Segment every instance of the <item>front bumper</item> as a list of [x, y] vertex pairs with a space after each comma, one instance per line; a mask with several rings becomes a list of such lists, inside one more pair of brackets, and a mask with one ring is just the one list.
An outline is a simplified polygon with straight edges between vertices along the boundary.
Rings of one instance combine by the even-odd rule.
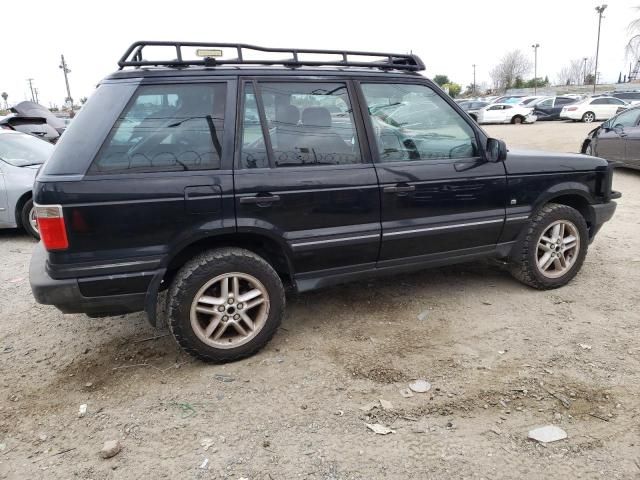
[[[616, 201], [610, 201], [606, 203], [591, 205], [589, 206], [591, 219], [590, 238], [593, 239], [600, 229], [602, 225], [611, 219], [616, 211], [617, 205]], [[612, 198], [620, 198], [621, 195], [617, 192], [612, 192]]]
[[525, 117], [524, 123], [535, 123], [538, 119], [537, 115], [533, 114], [530, 114]]
[[[64, 313], [84, 313], [91, 316], [104, 316], [117, 315], [145, 310], [145, 302], [148, 291], [115, 295], [95, 296], [86, 296], [82, 294], [78, 279], [52, 279], [46, 271], [47, 253], [43, 246], [40, 242], [34, 250], [30, 264], [29, 277], [33, 295], [38, 303], [54, 306]], [[105, 277], [97, 277], [87, 280], [92, 282], [111, 281], [116, 283], [126, 279], [121, 276], [109, 276]], [[155, 276], [158, 272], [146, 272], [146, 275]]]

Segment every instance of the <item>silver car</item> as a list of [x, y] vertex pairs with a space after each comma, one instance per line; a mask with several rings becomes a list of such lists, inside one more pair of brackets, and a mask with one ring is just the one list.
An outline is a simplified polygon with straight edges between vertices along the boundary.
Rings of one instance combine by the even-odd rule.
[[11, 228], [22, 227], [35, 238], [39, 238], [37, 225], [33, 212], [32, 189], [37, 171], [40, 167], [50, 156], [54, 148], [52, 144], [30, 135], [15, 131], [0, 129], [0, 228]]

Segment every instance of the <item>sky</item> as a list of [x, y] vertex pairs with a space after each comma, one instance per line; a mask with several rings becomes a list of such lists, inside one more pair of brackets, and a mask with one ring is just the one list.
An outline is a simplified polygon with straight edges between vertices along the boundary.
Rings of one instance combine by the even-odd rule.
[[[332, 0], [317, 2], [270, 0], [216, 1], [181, 0], [111, 0], [107, 2], [32, 0], [5, 0], [0, 11], [0, 30], [3, 40], [0, 45], [0, 90], [9, 93], [9, 105], [31, 97], [27, 78], [32, 78], [42, 105], [63, 105], [66, 94], [63, 73], [59, 66], [62, 53], [70, 67], [69, 81], [74, 101], [90, 95], [99, 81], [117, 68], [117, 61], [131, 42], [139, 40], [167, 40], [246, 43], [270, 47], [287, 47], [360, 50], [418, 54], [427, 66], [424, 75], [447, 74], [451, 80], [464, 86], [473, 82], [472, 64], [476, 64], [477, 83], [490, 82], [489, 72], [508, 50], [520, 49], [533, 60], [532, 44], [538, 43], [538, 77], [548, 75], [552, 83], [561, 68], [572, 60], [595, 55], [598, 19], [595, 7], [601, 3], [585, 0], [539, 0], [532, 2], [501, 0], [438, 2], [406, 0], [393, 2]], [[599, 63], [600, 82], [615, 82], [620, 72], [628, 72], [630, 59], [625, 57], [625, 46], [630, 35], [628, 27], [630, 21], [640, 16], [640, 0], [609, 0], [602, 23]]]

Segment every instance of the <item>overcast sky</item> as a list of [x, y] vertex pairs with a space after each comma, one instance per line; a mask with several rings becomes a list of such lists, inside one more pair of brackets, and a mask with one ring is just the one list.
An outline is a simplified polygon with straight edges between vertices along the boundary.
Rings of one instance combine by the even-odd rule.
[[[62, 104], [66, 95], [62, 70], [58, 68], [62, 52], [72, 71], [69, 77], [74, 100], [90, 95], [99, 80], [117, 68], [116, 62], [131, 42], [138, 40], [164, 40], [241, 42], [273, 47], [294, 47], [388, 51], [402, 53], [412, 51], [420, 55], [427, 67], [425, 75], [445, 74], [463, 86], [472, 83], [472, 63], [477, 64], [477, 82], [489, 81], [489, 71], [509, 49], [520, 49], [533, 59], [532, 43], [538, 43], [538, 76], [548, 75], [553, 82], [559, 70], [572, 59], [595, 55], [597, 31], [596, 2], [585, 0], [542, 0], [527, 2], [503, 0], [434, 2], [406, 0], [393, 2], [326, 0], [322, 2], [286, 1], [110, 0], [106, 2], [34, 0], [4, 0], [2, 4], [0, 90], [9, 93], [9, 104], [30, 98], [27, 78], [33, 78], [42, 105]], [[628, 72], [630, 59], [625, 59], [624, 48], [629, 36], [628, 23], [640, 15], [640, 0], [609, 0], [602, 25], [599, 68], [602, 82], [616, 81], [620, 72]]]

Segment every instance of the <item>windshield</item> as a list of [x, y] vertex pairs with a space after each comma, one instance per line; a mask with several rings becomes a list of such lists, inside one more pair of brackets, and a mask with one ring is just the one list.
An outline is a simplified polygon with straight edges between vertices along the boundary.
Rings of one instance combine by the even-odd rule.
[[29, 135], [22, 134], [7, 133], [0, 135], [0, 159], [14, 166], [20, 167], [32, 165], [39, 165], [44, 163], [50, 156], [54, 148], [52, 144]]

